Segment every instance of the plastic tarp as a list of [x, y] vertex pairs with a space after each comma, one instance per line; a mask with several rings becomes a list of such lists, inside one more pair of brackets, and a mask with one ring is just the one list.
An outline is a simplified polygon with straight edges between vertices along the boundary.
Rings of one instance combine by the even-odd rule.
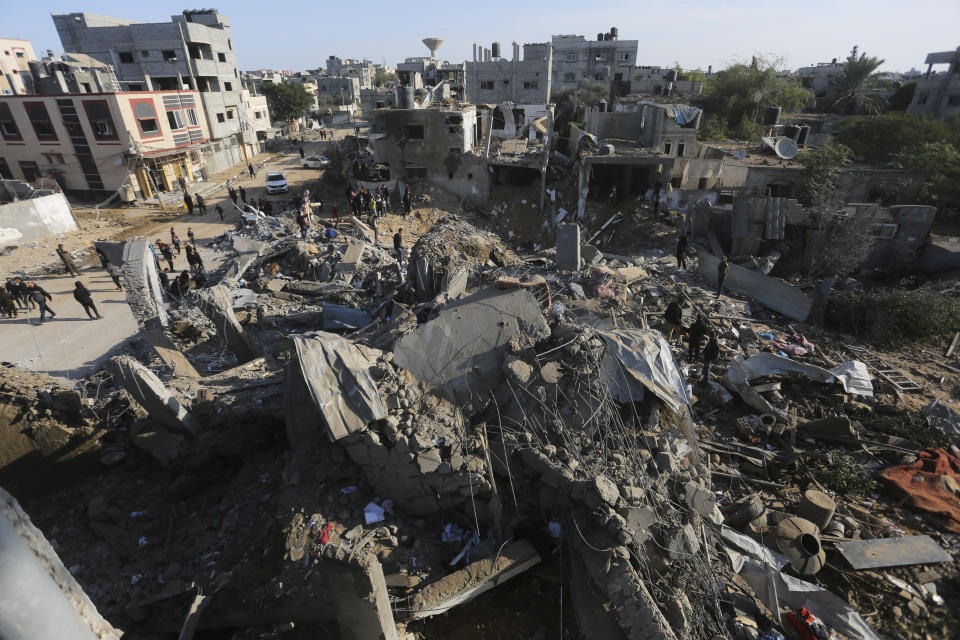
[[686, 381], [681, 375], [666, 339], [659, 331], [636, 329], [614, 329], [599, 332], [614, 356], [619, 360], [627, 373], [664, 402], [678, 415], [683, 415], [691, 403], [691, 399], [688, 393]]
[[334, 334], [316, 332], [310, 335], [294, 336], [299, 368], [314, 405], [320, 410], [331, 438], [336, 440], [366, 427], [369, 423], [387, 417], [387, 412], [375, 383], [369, 372], [370, 367], [375, 363], [380, 352], [350, 342]]
[[680, 106], [678, 105], [674, 107], [674, 115], [676, 122], [682, 126], [691, 123], [695, 121], [700, 112], [700, 109], [692, 106]]
[[817, 366], [799, 362], [772, 353], [759, 353], [745, 359], [739, 354], [731, 363], [726, 375], [727, 384], [738, 392], [746, 403], [759, 411], [775, 415], [783, 419], [787, 418], [785, 412], [775, 407], [759, 394], [750, 388], [750, 381], [761, 376], [799, 374], [825, 384], [840, 382], [847, 393], [873, 396], [872, 387], [865, 363], [857, 361], [850, 361], [832, 370], [827, 370]]

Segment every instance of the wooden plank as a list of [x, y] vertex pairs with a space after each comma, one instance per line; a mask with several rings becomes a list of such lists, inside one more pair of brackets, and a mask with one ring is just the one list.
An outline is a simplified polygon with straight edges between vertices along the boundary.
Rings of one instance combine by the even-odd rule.
[[956, 332], [952, 340], [950, 345], [945, 353], [945, 357], [950, 357], [957, 345], [960, 340], [960, 332]]
[[837, 543], [836, 548], [853, 568], [859, 570], [936, 563], [952, 562], [952, 556], [927, 535], [895, 538], [887, 538]]

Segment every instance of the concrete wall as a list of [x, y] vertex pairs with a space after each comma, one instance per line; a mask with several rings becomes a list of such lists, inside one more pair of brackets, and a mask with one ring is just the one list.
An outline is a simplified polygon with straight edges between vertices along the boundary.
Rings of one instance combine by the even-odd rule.
[[78, 226], [65, 197], [58, 193], [0, 205], [0, 246], [39, 241], [60, 234], [78, 230]]
[[32, 45], [30, 41], [10, 38], [0, 38], [0, 95], [29, 93], [29, 87], [25, 84], [30, 78], [28, 62], [36, 59]]
[[554, 88], [575, 88], [585, 81], [600, 82], [609, 85], [619, 73], [623, 82], [630, 82], [637, 59], [638, 40], [617, 40], [599, 41], [578, 36], [554, 36], [552, 40], [554, 60], [552, 71]]
[[94, 605], [63, 564], [40, 530], [35, 527], [15, 499], [0, 488], [0, 608], [0, 637], [11, 640], [119, 640], [121, 633], [102, 618]]
[[[496, 104], [507, 102], [530, 104], [545, 104], [550, 100], [551, 84], [552, 51], [549, 44], [526, 44], [522, 61], [516, 48], [513, 59], [474, 60], [466, 62], [465, 98], [467, 102], [478, 104]], [[492, 83], [492, 88], [485, 88], [485, 83]]]

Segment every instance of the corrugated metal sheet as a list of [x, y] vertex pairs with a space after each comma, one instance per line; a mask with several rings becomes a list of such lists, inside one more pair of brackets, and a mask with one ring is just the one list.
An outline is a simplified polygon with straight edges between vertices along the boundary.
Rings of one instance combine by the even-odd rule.
[[294, 337], [300, 372], [313, 402], [322, 415], [330, 437], [337, 440], [366, 427], [369, 423], [387, 417], [387, 412], [374, 381], [368, 370], [376, 361], [380, 351], [353, 344], [337, 335], [321, 332]]

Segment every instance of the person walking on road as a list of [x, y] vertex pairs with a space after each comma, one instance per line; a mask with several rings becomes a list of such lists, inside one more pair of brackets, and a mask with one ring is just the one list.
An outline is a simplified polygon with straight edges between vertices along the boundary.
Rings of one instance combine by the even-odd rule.
[[117, 290], [124, 290], [120, 282], [121, 268], [111, 263], [108, 263], [107, 269], [108, 273], [111, 277], [116, 286]]
[[219, 204], [215, 206], [215, 210], [217, 213], [222, 223], [224, 220], [224, 213], [222, 208]]
[[13, 318], [17, 317], [18, 309], [13, 297], [5, 288], [0, 287], [0, 315], [4, 315], [9, 318]]
[[189, 242], [196, 248], [196, 241], [194, 232], [193, 232], [191, 227], [188, 227], [187, 232]]
[[303, 147], [301, 147], [303, 146], [299, 147], [299, 153], [302, 160], [305, 159], [305, 153]]
[[248, 171], [250, 178], [255, 178], [256, 174], [256, 173], [252, 164], [253, 163], [248, 163]]
[[75, 288], [73, 292], [74, 297], [82, 306], [90, 319], [102, 319], [95, 305], [90, 292], [79, 279], [75, 284]]
[[182, 253], [181, 242], [178, 235], [175, 232], [173, 227], [170, 228], [171, 242], [176, 249], [178, 255]]
[[19, 277], [13, 279], [20, 292], [20, 296], [25, 304], [25, 308], [29, 310], [37, 307], [33, 298], [30, 294], [29, 288], [26, 282]]
[[27, 308], [23, 297], [23, 293], [19, 284], [15, 282], [12, 278], [8, 277], [7, 276], [4, 288], [16, 303], [18, 307], [22, 309]]
[[158, 245], [160, 248], [161, 253], [168, 264], [171, 272], [174, 271], [173, 260], [173, 253], [169, 246], [158, 240]]
[[62, 261], [66, 269], [67, 275], [77, 276], [81, 275], [77, 269], [70, 253], [64, 249], [64, 244], [58, 244], [56, 252]]
[[40, 310], [40, 321], [44, 321], [47, 311], [52, 318], [58, 315], [47, 305], [47, 301], [52, 299], [49, 293], [33, 281], [29, 281], [27, 285], [30, 297], [38, 306]]
[[194, 211], [194, 203], [189, 193], [185, 192], [183, 198], [185, 204], [189, 215], [193, 215]]
[[724, 256], [718, 266], [717, 272], [718, 276], [718, 283], [716, 296], [719, 297], [722, 292], [725, 279], [729, 269], [729, 264], [727, 256]]
[[198, 210], [200, 215], [204, 215], [207, 211], [206, 204], [203, 198], [199, 193], [195, 197]]
[[241, 186], [239, 190], [240, 198], [242, 203], [246, 204], [247, 201], [246, 192], [245, 188]]
[[228, 188], [228, 192], [229, 196], [235, 206], [237, 204], [238, 194], [237, 190], [231, 186]]

